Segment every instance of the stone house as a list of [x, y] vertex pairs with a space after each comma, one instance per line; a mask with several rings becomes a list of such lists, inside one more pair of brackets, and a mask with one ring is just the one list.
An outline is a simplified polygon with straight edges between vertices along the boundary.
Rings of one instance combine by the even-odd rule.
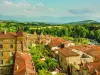
[[[15, 57], [15, 53], [18, 51], [23, 52], [27, 52], [29, 50], [28, 47], [29, 46], [31, 45], [28, 44], [30, 41], [28, 37], [28, 33], [22, 32], [23, 31], [19, 28], [17, 32], [16, 33], [12, 32], [7, 32], [5, 31], [0, 33], [0, 75], [13, 75], [13, 69]], [[35, 40], [30, 40], [33, 41]]]

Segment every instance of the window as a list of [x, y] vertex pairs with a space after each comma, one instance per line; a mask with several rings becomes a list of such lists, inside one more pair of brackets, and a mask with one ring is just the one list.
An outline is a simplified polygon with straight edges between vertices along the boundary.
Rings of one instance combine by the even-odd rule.
[[10, 60], [10, 64], [13, 64], [13, 60]]
[[13, 40], [10, 40], [10, 48], [13, 48]]
[[28, 47], [30, 47], [30, 42], [28, 42]]
[[10, 52], [10, 56], [13, 56], [13, 52]]
[[3, 74], [3, 69], [0, 69], [0, 74]]
[[89, 58], [89, 56], [85, 54], [82, 54], [81, 58]]
[[3, 64], [3, 60], [0, 60], [0, 64]]
[[3, 48], [3, 46], [4, 45], [0, 44], [0, 48]]
[[3, 52], [0, 52], [0, 57], [3, 56]]
[[3, 40], [0, 40], [0, 48], [3, 48], [3, 44], [2, 46], [3, 43]]
[[13, 44], [10, 44], [10, 48], [13, 48]]

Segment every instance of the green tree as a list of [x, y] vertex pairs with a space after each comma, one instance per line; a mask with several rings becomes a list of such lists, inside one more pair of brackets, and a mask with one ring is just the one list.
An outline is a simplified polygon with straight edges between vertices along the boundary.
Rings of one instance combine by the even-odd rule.
[[100, 29], [96, 31], [96, 37], [98, 38], [96, 38], [99, 43], [100, 41]]
[[52, 73], [46, 70], [39, 70], [39, 75], [52, 75]]
[[45, 61], [47, 64], [49, 68], [49, 70], [55, 71], [54, 70], [56, 69], [58, 65], [56, 61], [51, 58], [47, 58], [49, 59], [45, 59], [47, 60]]
[[37, 71], [40, 70], [48, 70], [47, 64], [44, 62], [39, 61], [35, 66]]

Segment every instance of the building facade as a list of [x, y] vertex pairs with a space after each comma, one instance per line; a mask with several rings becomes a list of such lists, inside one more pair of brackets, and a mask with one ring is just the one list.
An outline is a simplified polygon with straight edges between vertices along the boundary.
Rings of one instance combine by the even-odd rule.
[[28, 50], [28, 46], [31, 46], [27, 43], [29, 43], [28, 40], [28, 34], [21, 31], [23, 30], [19, 29], [18, 30], [16, 33], [12, 32], [8, 32], [4, 31], [5, 32], [0, 33], [0, 75], [13, 75], [13, 70], [15, 57], [15, 53], [18, 51], [22, 52], [26, 52]]

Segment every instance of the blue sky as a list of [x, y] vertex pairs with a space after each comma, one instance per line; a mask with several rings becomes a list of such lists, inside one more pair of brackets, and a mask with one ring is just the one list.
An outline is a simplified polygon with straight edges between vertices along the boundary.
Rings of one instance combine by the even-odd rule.
[[[100, 8], [99, 10], [100, 4], [100, 0], [0, 0], [0, 15], [6, 16], [8, 16], [2, 19], [7, 19], [8, 18], [12, 20], [15, 19], [13, 20], [28, 21], [33, 21], [46, 22], [63, 23], [76, 21], [87, 20], [93, 20], [100, 21]], [[1, 19], [3, 18], [0, 18]]]

